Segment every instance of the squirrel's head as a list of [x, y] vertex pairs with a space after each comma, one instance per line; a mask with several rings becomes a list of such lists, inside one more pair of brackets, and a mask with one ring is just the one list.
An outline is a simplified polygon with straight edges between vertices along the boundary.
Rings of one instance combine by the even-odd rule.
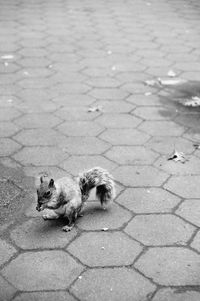
[[40, 179], [40, 184], [37, 190], [37, 203], [36, 210], [41, 211], [45, 209], [45, 208], [49, 208], [51, 209], [48, 205], [48, 204], [52, 199], [52, 197], [56, 189], [53, 178], [49, 180], [47, 176], [41, 176]]

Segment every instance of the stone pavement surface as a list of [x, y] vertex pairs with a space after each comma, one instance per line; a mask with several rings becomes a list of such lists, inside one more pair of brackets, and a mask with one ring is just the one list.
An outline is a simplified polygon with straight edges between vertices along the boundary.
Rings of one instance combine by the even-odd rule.
[[[0, 181], [2, 209], [2, 217], [0, 241], [0, 300], [83, 301], [107, 300], [112, 301], [200, 301], [200, 151], [192, 144], [200, 142], [200, 116], [198, 110], [187, 110], [163, 97], [164, 92], [143, 82], [167, 75], [170, 69], [186, 80], [198, 80], [200, 76], [200, 4], [198, 0], [55, 0], [0, 0], [0, 158], [1, 170]], [[113, 204], [105, 212], [96, 201], [89, 201], [84, 210], [84, 216], [78, 220], [75, 228], [69, 233], [61, 232], [63, 221], [44, 221], [36, 209], [34, 178], [44, 171], [57, 178], [68, 174], [74, 176], [80, 171], [98, 165], [107, 169], [114, 175], [117, 185], [117, 196]], [[166, 160], [175, 149], [186, 154], [189, 160], [184, 163]], [[12, 205], [11, 200], [21, 206], [20, 199], [27, 205], [15, 218], [16, 206]], [[12, 207], [12, 214], [7, 217], [3, 210]]]

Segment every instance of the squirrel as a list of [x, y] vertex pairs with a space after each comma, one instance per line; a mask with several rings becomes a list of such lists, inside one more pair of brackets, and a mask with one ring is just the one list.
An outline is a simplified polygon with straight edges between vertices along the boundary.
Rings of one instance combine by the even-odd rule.
[[62, 228], [66, 232], [70, 231], [74, 226], [75, 222], [77, 218], [80, 214], [82, 207], [89, 197], [91, 189], [96, 188], [96, 197], [100, 202], [102, 206], [115, 198], [115, 186], [113, 178], [111, 174], [106, 170], [99, 167], [95, 167], [80, 174], [77, 178], [73, 179], [72, 177], [64, 177], [59, 179], [55, 181], [51, 177], [50, 181], [46, 175], [40, 177], [40, 183], [37, 189], [37, 203], [36, 210], [41, 211], [46, 208], [51, 210], [50, 213], [44, 214], [43, 217], [44, 220], [57, 219], [60, 217], [68, 218], [68, 224]]

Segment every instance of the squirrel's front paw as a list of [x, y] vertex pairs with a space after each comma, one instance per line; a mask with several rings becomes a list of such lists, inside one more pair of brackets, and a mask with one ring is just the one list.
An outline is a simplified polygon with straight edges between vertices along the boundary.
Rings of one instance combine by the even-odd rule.
[[72, 230], [73, 226], [74, 225], [70, 226], [67, 225], [62, 228], [63, 231], [68, 232]]
[[44, 220], [46, 220], [50, 219], [50, 216], [47, 214], [45, 214], [42, 216]]

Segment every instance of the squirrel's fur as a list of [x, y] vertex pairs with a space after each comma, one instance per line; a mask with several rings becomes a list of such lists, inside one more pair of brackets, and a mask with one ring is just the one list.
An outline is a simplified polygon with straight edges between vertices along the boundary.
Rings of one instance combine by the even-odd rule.
[[70, 231], [72, 228], [78, 215], [80, 212], [85, 201], [88, 199], [91, 189], [96, 188], [96, 195], [102, 205], [106, 204], [107, 202], [112, 201], [115, 196], [115, 187], [114, 183], [113, 178], [108, 171], [99, 167], [95, 167], [82, 173], [75, 179], [69, 177], [65, 177], [57, 180], [50, 179], [46, 176], [40, 177], [40, 184], [37, 190], [38, 201], [36, 209], [39, 211], [43, 210], [46, 208], [51, 209], [51, 212], [43, 216], [44, 220], [51, 219], [56, 219], [60, 217], [66, 217], [68, 220], [68, 225], [63, 227], [63, 231]]

